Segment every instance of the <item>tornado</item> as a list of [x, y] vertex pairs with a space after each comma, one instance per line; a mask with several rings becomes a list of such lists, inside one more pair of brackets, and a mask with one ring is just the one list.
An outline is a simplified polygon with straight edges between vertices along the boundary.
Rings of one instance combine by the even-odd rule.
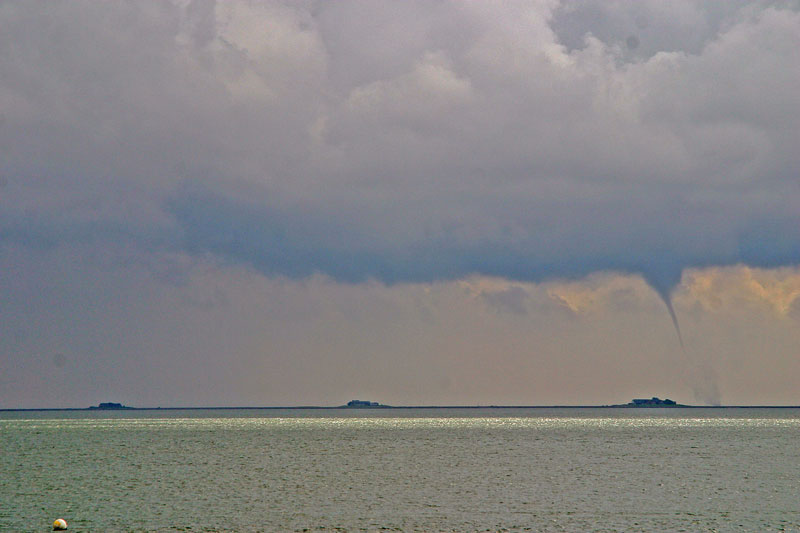
[[691, 388], [697, 401], [706, 404], [721, 405], [721, 397], [715, 372], [708, 362], [703, 362], [689, 356], [684, 345], [678, 319], [672, 301], [672, 291], [680, 282], [682, 270], [673, 264], [674, 268], [670, 268], [670, 263], [665, 263], [645, 270], [643, 274], [645, 280], [654, 290], [665, 305], [670, 317], [678, 339], [688, 373], [688, 384]]
[[664, 294], [658, 293], [667, 308], [673, 324], [682, 350], [685, 352], [685, 349], [679, 324], [676, 314], [673, 307], [670, 294]]
[[673, 324], [681, 349], [685, 354], [685, 349], [678, 319], [672, 303], [672, 289], [680, 282], [681, 274], [681, 269], [671, 269], [662, 267], [661, 269], [648, 271], [643, 274], [645, 280], [656, 292], [666, 307]]

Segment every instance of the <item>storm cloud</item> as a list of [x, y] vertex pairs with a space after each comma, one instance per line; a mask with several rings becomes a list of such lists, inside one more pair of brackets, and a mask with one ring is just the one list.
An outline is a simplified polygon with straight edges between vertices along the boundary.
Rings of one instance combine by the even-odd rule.
[[[640, 272], [661, 292], [677, 284], [684, 267], [743, 263], [761, 267], [800, 263], [798, 163], [800, 13], [791, 2], [721, 7], [713, 3], [506, 3], [499, 5], [430, 2], [223, 3], [197, 2], [4, 4], [0, 12], [5, 30], [0, 40], [0, 141], [3, 145], [0, 239], [30, 245], [78, 242], [126, 241], [140, 248], [211, 253], [268, 273], [302, 278], [320, 272], [351, 283], [372, 278], [387, 282], [453, 279], [475, 273], [525, 280], [580, 276], [600, 269]], [[637, 47], [624, 46], [635, 33]]]
[[[796, 2], [613, 1], [467, 2], [404, 1], [274, 2], [179, 1], [2, 3], [0, 9], [0, 261], [7, 276], [1, 281], [9, 323], [36, 321], [24, 304], [32, 287], [47, 286], [57, 265], [41, 266], [42, 281], [19, 266], [81, 256], [62, 282], [78, 288], [132, 269], [176, 290], [193, 286], [198, 266], [262, 277], [264, 283], [316, 284], [320, 278], [358, 290], [378, 284], [386, 290], [437, 282], [452, 288], [465, 279], [497, 279], [510, 285], [477, 299], [493, 309], [498, 320], [522, 320], [538, 309], [525, 287], [613, 272], [646, 282], [670, 307], [688, 272], [715, 272], [714, 268], [793, 268], [800, 263], [800, 98], [800, 5]], [[85, 345], [61, 352], [55, 344], [46, 360], [68, 368]], [[199, 300], [214, 306], [227, 297], [204, 294]]]

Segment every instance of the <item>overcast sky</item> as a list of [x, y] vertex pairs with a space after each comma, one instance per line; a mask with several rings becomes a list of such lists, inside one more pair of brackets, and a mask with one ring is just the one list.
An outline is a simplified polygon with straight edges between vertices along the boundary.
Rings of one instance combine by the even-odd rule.
[[[80, 407], [108, 400], [134, 405], [337, 405], [356, 397], [392, 404], [621, 404], [636, 396], [666, 396], [685, 403], [800, 404], [800, 97], [800, 2], [550, 0], [537, 2], [396, 1], [232, 2], [162, 0], [157, 2], [3, 2], [0, 14], [0, 407]], [[683, 347], [669, 315], [672, 307], [681, 328]]]

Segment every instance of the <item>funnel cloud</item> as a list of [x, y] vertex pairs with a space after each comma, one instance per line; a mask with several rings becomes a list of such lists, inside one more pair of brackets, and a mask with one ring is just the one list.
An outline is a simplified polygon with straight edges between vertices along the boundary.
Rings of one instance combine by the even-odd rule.
[[675, 312], [673, 306], [672, 302], [669, 296], [666, 297], [662, 296], [662, 300], [663, 300], [666, 306], [675, 329], [680, 345], [682, 350], [685, 351], [682, 335], [680, 329], [679, 323]]

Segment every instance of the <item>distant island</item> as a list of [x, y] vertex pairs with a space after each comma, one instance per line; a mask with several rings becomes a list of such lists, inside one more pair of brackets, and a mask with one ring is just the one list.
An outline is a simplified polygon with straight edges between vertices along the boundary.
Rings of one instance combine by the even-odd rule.
[[0, 412], [71, 411], [107, 411], [118, 410], [147, 411], [174, 410], [181, 411], [204, 410], [329, 410], [352, 409], [506, 409], [591, 409], [674, 408], [731, 409], [800, 409], [800, 405], [691, 405], [681, 404], [669, 399], [654, 397], [647, 399], [634, 399], [625, 404], [580, 405], [576, 404], [558, 405], [416, 405], [387, 405], [365, 400], [352, 400], [345, 405], [327, 406], [310, 405], [282, 406], [179, 406], [153, 407], [132, 407], [114, 402], [106, 402], [90, 407], [49, 407], [27, 408], [5, 408], [0, 405]]
[[633, 407], [637, 408], [644, 407], [644, 408], [651, 407], [689, 407], [689, 406], [677, 403], [670, 399], [661, 399], [657, 397], [653, 397], [649, 399], [634, 399], [630, 402], [626, 404], [614, 405], [610, 407]]
[[110, 402], [103, 402], [96, 406], [90, 406], [89, 409], [96, 410], [115, 410], [130, 409], [134, 409], [124, 405], [120, 403]]
[[350, 400], [347, 404], [341, 407], [348, 408], [388, 408], [391, 406], [381, 404], [377, 402], [360, 400]]

